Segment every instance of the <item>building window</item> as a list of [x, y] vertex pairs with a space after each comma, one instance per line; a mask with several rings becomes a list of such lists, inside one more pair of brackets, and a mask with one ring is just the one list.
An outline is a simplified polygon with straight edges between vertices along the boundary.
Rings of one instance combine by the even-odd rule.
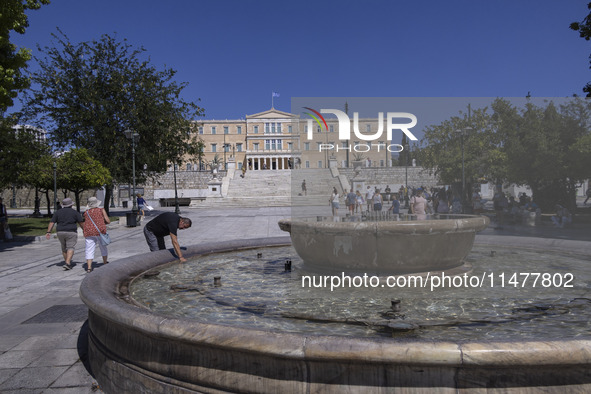
[[330, 125], [329, 128], [330, 132], [334, 132], [334, 125]]
[[217, 152], [217, 144], [212, 144], [211, 147], [211, 152]]
[[349, 144], [345, 141], [341, 143], [342, 148], [347, 148], [347, 144]]
[[317, 143], [317, 151], [319, 152], [322, 150], [320, 150], [322, 143], [318, 142]]
[[305, 125], [305, 131], [304, 129], [305, 133], [308, 133], [308, 127], [309, 126]]
[[292, 151], [293, 149], [293, 143], [289, 142], [287, 143], [288, 147], [288, 151]]
[[318, 163], [318, 168], [323, 168], [322, 164], [322, 160], [319, 160]]
[[278, 150], [282, 150], [282, 140], [280, 139], [268, 139], [270, 140], [265, 140], [265, 150], [273, 150], [271, 151]]
[[317, 133], [321, 133], [321, 128], [319, 125], [317, 128]]
[[187, 171], [191, 171], [192, 167], [192, 164], [191, 163], [187, 163], [186, 168]]
[[242, 152], [242, 143], [238, 143], [237, 142], [236, 147], [237, 152]]
[[237, 126], [237, 134], [241, 134], [242, 131], [242, 127], [241, 126]]
[[230, 149], [231, 144], [225, 143], [227, 144], [223, 144], [224, 152], [229, 152], [229, 147]]
[[281, 123], [265, 123], [265, 134], [274, 134], [281, 133]]
[[216, 126], [212, 126], [211, 129], [211, 133], [212, 135], [216, 134]]
[[305, 168], [310, 168], [310, 163], [311, 162], [307, 161], [305, 163]]
[[259, 151], [259, 143], [253, 143], [253, 150], [255, 151]]
[[198, 129], [198, 133], [200, 134], [204, 134], [204, 130], [203, 126], [200, 126]]
[[367, 132], [371, 132], [371, 124], [367, 124], [366, 126], [366, 130]]
[[253, 132], [254, 134], [258, 134], [259, 130], [259, 126], [254, 126], [253, 128]]
[[304, 145], [304, 149], [305, 151], [309, 151], [310, 149], [310, 144], [309, 142], [305, 142]]
[[384, 160], [380, 160], [380, 166], [383, 167], [384, 167]]
[[288, 133], [292, 133], [293, 130], [291, 125], [289, 125], [288, 128]]
[[224, 134], [229, 134], [229, 128], [228, 126], [224, 126], [223, 128]]

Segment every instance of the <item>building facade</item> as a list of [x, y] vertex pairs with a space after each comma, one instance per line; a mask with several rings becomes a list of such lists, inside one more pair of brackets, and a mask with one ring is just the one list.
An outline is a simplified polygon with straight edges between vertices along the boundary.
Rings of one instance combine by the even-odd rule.
[[[208, 169], [212, 162], [220, 163], [219, 169], [234, 167], [240, 170], [244, 167], [248, 170], [280, 170], [294, 168], [328, 168], [331, 164], [344, 168], [353, 167], [353, 162], [361, 162], [364, 167], [392, 167], [393, 157], [397, 157], [399, 146], [393, 146], [386, 138], [386, 132], [382, 133], [382, 137], [370, 143], [354, 137], [351, 141], [339, 141], [338, 119], [326, 119], [326, 126], [300, 117], [301, 116], [273, 109], [248, 116], [239, 120], [204, 120], [196, 123], [197, 131], [201, 139], [205, 144], [202, 163], [185, 163], [184, 170]], [[366, 135], [375, 134], [379, 128], [378, 119], [358, 119], [358, 129]]]

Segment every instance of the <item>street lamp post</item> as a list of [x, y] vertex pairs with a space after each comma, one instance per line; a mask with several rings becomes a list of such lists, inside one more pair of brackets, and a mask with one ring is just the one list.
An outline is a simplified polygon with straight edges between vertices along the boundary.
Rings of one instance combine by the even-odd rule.
[[409, 209], [408, 187], [408, 153], [409, 145], [405, 143], [404, 147], [405, 155], [405, 185], [404, 189], [405, 193], [404, 197], [405, 201], [405, 209]]
[[177, 166], [174, 162], [173, 164], [173, 171], [174, 179], [175, 199], [175, 212], [176, 214], [180, 214], [180, 211], [178, 199], [177, 183], [176, 172], [176, 166]]
[[135, 165], [135, 148], [136, 138], [140, 136], [138, 133], [128, 129], [125, 132], [125, 137], [132, 139], [132, 166], [133, 178], [132, 201], [132, 213], [137, 216], [138, 209], [137, 205], [136, 192], [135, 193], [136, 188]]
[[461, 144], [462, 176], [462, 182], [461, 197], [462, 209], [462, 213], [466, 212], [465, 206], [467, 201], [465, 197], [466, 197], [466, 193], [465, 191], [466, 187], [465, 182], [465, 171], [464, 148], [464, 133], [467, 131], [471, 131], [472, 129], [471, 127], [467, 127], [456, 131], [460, 133], [461, 133]]
[[53, 165], [53, 169], [54, 187], [54, 213], [57, 212], [57, 168], [56, 160], [54, 159]]
[[38, 193], [38, 189], [39, 188], [35, 187], [35, 197], [34, 208], [33, 217], [40, 217], [42, 216], [40, 212], [40, 199]]

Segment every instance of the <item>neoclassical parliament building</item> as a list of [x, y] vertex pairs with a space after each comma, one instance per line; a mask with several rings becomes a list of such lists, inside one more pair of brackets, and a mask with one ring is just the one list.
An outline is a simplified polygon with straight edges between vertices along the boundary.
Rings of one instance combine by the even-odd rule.
[[[313, 169], [329, 167], [329, 158], [341, 168], [352, 167], [353, 160], [364, 160], [364, 166], [377, 167], [392, 167], [392, 156], [396, 151], [385, 149], [388, 143], [385, 132], [380, 141], [374, 141], [372, 149], [367, 149], [367, 142], [361, 141], [341, 142], [338, 138], [338, 122], [336, 118], [326, 118], [326, 125], [310, 121], [299, 116], [273, 109], [247, 116], [243, 119], [235, 120], [201, 120], [196, 122], [199, 137], [205, 143], [203, 163], [185, 163], [187, 170], [203, 169], [205, 163], [209, 163], [216, 157], [221, 164], [220, 169], [227, 168], [228, 164], [233, 165], [240, 171], [245, 164], [248, 170], [279, 170], [295, 168], [308, 168]], [[376, 132], [378, 125], [378, 119], [359, 119], [359, 129], [369, 133]], [[314, 129], [312, 140], [308, 139], [308, 129], [311, 124]], [[381, 149], [376, 148], [381, 144]]]

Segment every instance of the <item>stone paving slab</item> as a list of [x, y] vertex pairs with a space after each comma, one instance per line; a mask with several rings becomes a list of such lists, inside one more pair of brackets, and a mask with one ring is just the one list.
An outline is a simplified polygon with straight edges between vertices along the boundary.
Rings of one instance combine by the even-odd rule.
[[0, 385], [0, 390], [32, 389], [43, 390], [53, 383], [70, 368], [66, 366], [50, 366], [46, 367], [24, 368]]

